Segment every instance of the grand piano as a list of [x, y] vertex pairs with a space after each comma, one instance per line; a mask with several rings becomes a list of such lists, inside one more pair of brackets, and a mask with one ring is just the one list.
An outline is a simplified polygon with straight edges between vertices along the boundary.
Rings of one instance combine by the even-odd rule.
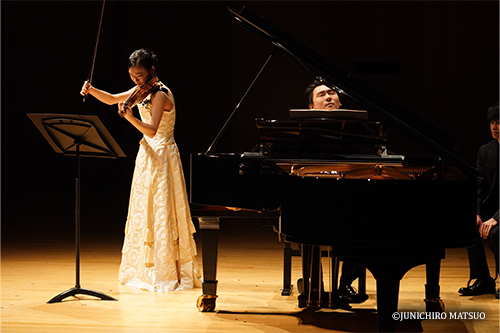
[[[196, 303], [201, 311], [214, 311], [217, 294], [216, 274], [219, 219], [226, 217], [247, 217], [276, 220], [276, 229], [283, 241], [308, 246], [327, 246], [329, 255], [339, 259], [358, 263], [370, 271], [376, 280], [378, 331], [393, 332], [396, 324], [390, 315], [397, 311], [400, 281], [408, 270], [422, 264], [432, 267], [434, 288], [432, 292], [434, 298], [439, 299], [439, 267], [441, 259], [445, 258], [445, 249], [472, 246], [475, 237], [476, 191], [477, 173], [460, 156], [459, 152], [453, 148], [453, 139], [276, 27], [244, 6], [240, 12], [228, 9], [241, 26], [273, 46], [274, 50], [295, 58], [312, 77], [334, 87], [342, 100], [347, 99], [381, 119], [383, 123], [370, 123], [359, 119], [301, 118], [276, 120], [255, 119], [261, 137], [254, 151], [215, 153], [213, 147], [229, 124], [235, 109], [219, 134], [207, 151], [191, 155], [191, 194], [192, 215], [198, 219], [201, 233], [204, 276], [203, 293]], [[432, 155], [397, 155], [387, 149], [389, 139], [385, 135], [383, 124], [396, 128], [431, 151]], [[353, 132], [349, 127], [361, 129]]]

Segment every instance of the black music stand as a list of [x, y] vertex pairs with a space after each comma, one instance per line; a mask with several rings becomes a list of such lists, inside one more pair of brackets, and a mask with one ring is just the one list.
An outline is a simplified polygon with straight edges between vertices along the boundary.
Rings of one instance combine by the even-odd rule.
[[115, 141], [97, 116], [93, 115], [42, 114], [27, 114], [55, 151], [64, 155], [77, 157], [77, 174], [75, 190], [75, 224], [76, 280], [75, 287], [61, 293], [51, 299], [46, 303], [52, 303], [59, 302], [68, 297], [80, 294], [90, 295], [105, 300], [118, 300], [100, 292], [81, 288], [80, 283], [80, 156], [107, 158], [127, 157]]

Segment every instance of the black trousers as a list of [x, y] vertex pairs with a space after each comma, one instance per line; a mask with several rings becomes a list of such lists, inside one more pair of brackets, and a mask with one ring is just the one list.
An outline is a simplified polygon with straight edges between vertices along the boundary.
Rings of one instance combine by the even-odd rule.
[[500, 248], [499, 241], [499, 236], [500, 238], [499, 231], [499, 226], [498, 224], [490, 230], [490, 233], [487, 239], [489, 247], [494, 254], [495, 258], [496, 268], [496, 272], [498, 276], [499, 270], [499, 246]]
[[356, 279], [360, 277], [361, 273], [362, 273], [363, 267], [357, 264], [352, 262], [344, 261], [342, 267], [342, 274], [341, 276], [339, 285], [340, 287], [345, 286], [350, 286]]
[[[469, 260], [470, 272], [470, 279], [481, 279], [491, 277], [489, 270], [484, 247], [483, 242], [478, 233], [475, 243], [472, 247], [467, 248]], [[488, 246], [494, 254], [495, 258], [496, 265], [495, 269], [498, 274], [499, 254], [499, 225], [497, 225], [491, 229], [487, 239]]]

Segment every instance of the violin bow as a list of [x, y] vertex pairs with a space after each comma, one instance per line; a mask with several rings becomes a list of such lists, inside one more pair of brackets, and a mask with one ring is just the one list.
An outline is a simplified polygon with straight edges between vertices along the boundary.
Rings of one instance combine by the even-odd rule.
[[[88, 82], [91, 83], [93, 76], [94, 67], [96, 58], [97, 50], [100, 34], [102, 23], [103, 16], [104, 10], [105, 0], [103, 0], [102, 6], [100, 19], [98, 29], [96, 41], [94, 51], [91, 67], [90, 72], [88, 78], [89, 76]], [[84, 103], [88, 95], [85, 95], [83, 98], [83, 101]]]

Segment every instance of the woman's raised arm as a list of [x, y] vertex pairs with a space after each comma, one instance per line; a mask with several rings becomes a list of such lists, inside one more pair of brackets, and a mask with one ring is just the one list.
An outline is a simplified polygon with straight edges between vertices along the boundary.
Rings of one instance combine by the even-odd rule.
[[80, 94], [83, 96], [90, 94], [100, 101], [106, 104], [111, 105], [116, 104], [120, 102], [125, 101], [130, 94], [137, 88], [135, 86], [128, 91], [116, 94], [111, 94], [105, 91], [98, 89], [94, 87], [87, 81], [85, 81], [82, 87]]

